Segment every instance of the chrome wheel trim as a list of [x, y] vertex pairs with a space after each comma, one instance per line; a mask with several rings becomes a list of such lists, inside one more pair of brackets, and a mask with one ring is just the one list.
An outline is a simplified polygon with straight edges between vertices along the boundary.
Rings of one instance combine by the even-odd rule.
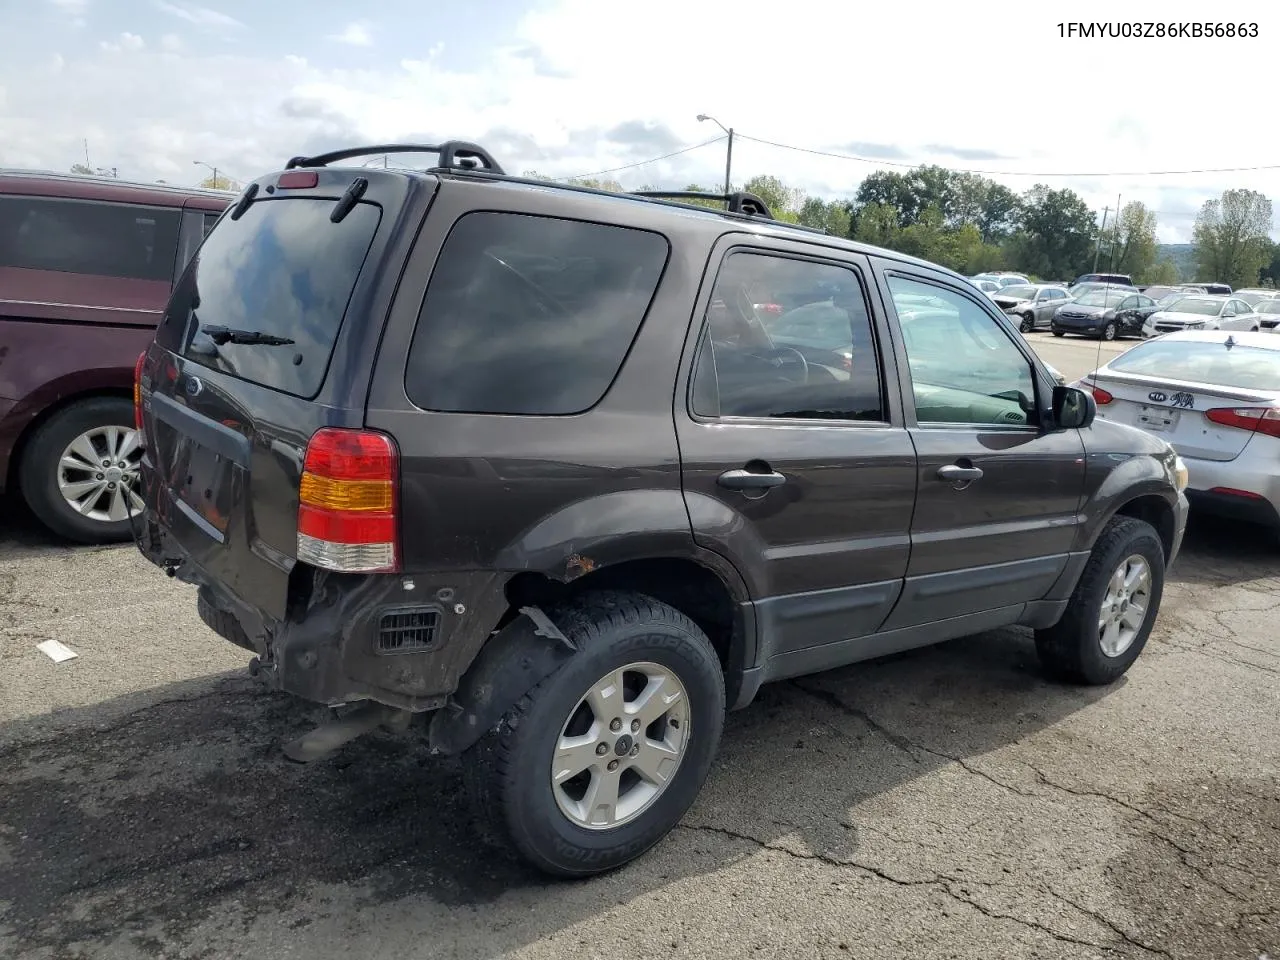
[[690, 737], [690, 710], [686, 689], [672, 669], [652, 662], [635, 662], [612, 671], [599, 679], [571, 710], [559, 734], [550, 770], [551, 785], [559, 810], [572, 824], [586, 829], [601, 830], [619, 827], [638, 818], [666, 791], [681, 765]]
[[1113, 658], [1121, 656], [1132, 646], [1147, 618], [1151, 604], [1152, 570], [1145, 557], [1134, 553], [1119, 564], [1108, 582], [1100, 610], [1098, 623], [1099, 643], [1104, 655]]
[[143, 510], [144, 505], [137, 492], [142, 451], [138, 432], [130, 426], [104, 425], [85, 431], [70, 442], [59, 457], [55, 478], [58, 490], [65, 503], [78, 515], [100, 523], [127, 521], [130, 511], [135, 515]]

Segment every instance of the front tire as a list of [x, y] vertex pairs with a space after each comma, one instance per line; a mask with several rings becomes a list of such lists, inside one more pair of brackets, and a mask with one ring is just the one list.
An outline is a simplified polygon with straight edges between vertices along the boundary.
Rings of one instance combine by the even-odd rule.
[[57, 412], [38, 428], [23, 452], [18, 483], [33, 514], [52, 531], [71, 540], [89, 545], [124, 541], [131, 538], [129, 514], [136, 516], [145, 508], [137, 493], [139, 464], [142, 452], [135, 429], [132, 403], [124, 398], [101, 396], [78, 401]]
[[1098, 539], [1060, 621], [1053, 627], [1035, 632], [1036, 651], [1050, 678], [1083, 685], [1105, 685], [1114, 682], [1127, 671], [1144, 647], [1156, 619], [1163, 591], [1165, 564], [1163, 547], [1155, 529], [1149, 523], [1129, 517], [1115, 517], [1109, 522]]
[[1034, 315], [1028, 313], [1022, 316], [1019, 330], [1024, 334], [1030, 333], [1034, 331], [1035, 325]]
[[1065, 330], [1053, 329], [1052, 333], [1054, 337], [1059, 338], [1065, 337]]
[[1108, 322], [1103, 326], [1101, 333], [1101, 338], [1106, 341], [1115, 341], [1117, 334], [1117, 325], [1113, 322]]
[[719, 660], [705, 634], [687, 617], [670, 606], [634, 593], [613, 592], [588, 595], [553, 611], [553, 619], [578, 650], [567, 663], [514, 704], [497, 728], [463, 755], [464, 777], [485, 837], [509, 847], [533, 866], [554, 877], [579, 878], [610, 871], [642, 855], [670, 832], [692, 805], [711, 768], [725, 720], [725, 689]]

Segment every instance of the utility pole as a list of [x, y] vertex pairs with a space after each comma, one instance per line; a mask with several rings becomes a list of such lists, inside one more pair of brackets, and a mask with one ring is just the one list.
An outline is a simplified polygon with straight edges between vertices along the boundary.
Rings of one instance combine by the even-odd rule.
[[1096, 274], [1097, 270], [1101, 238], [1106, 228], [1107, 217], [1109, 212], [1109, 206], [1104, 209], [1104, 215], [1097, 239], [1095, 243], [1095, 254], [1093, 264], [1092, 272]]
[[727, 143], [726, 164], [724, 188], [725, 195], [728, 195], [731, 190], [731, 176], [732, 156], [734, 137], [734, 128], [729, 128], [727, 132], [728, 136]]
[[1115, 260], [1116, 250], [1120, 242], [1120, 224], [1121, 202], [1121, 197], [1118, 193], [1117, 202], [1117, 217], [1114, 225], [1115, 237], [1111, 246], [1109, 262], [1109, 271], [1113, 273], [1116, 267]]

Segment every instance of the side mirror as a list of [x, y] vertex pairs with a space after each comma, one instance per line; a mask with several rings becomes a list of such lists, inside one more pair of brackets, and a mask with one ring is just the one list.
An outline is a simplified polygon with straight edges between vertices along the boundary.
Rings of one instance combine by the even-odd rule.
[[1072, 386], [1054, 386], [1052, 397], [1052, 410], [1054, 422], [1059, 429], [1078, 429], [1087, 427], [1093, 422], [1097, 412], [1096, 400], [1090, 392]]

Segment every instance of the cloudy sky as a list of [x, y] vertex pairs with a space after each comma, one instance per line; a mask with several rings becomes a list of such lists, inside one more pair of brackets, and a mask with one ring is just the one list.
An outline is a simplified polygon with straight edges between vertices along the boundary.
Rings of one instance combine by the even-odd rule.
[[[765, 172], [826, 198], [849, 195], [866, 174], [890, 164], [937, 163], [985, 172], [1019, 192], [1039, 182], [1076, 189], [1095, 208], [1139, 198], [1159, 213], [1161, 240], [1186, 241], [1199, 204], [1229, 188], [1259, 189], [1280, 204], [1280, 157], [1273, 104], [1275, 57], [1280, 19], [1263, 1], [1231, 0], [1212, 15], [1259, 24], [1259, 39], [1084, 39], [1059, 37], [1059, 20], [1204, 20], [1207, 8], [1177, 2], [1073, 5], [1071, 11], [996, 0], [957, 4], [856, 4], [843, 0], [792, 3], [708, 0], [473, 0], [469, 3], [204, 0], [0, 0], [0, 166], [64, 169], [86, 158], [131, 179], [194, 183], [206, 174], [197, 159], [244, 180], [280, 167], [289, 156], [352, 143], [463, 138], [481, 142], [510, 171], [572, 176], [625, 167], [610, 175], [628, 186], [715, 183], [723, 176], [724, 142], [645, 163], [721, 135], [696, 115], [709, 112], [742, 134], [734, 151], [734, 180]], [[1273, 169], [1157, 175], [1153, 172], [1269, 166]]]

